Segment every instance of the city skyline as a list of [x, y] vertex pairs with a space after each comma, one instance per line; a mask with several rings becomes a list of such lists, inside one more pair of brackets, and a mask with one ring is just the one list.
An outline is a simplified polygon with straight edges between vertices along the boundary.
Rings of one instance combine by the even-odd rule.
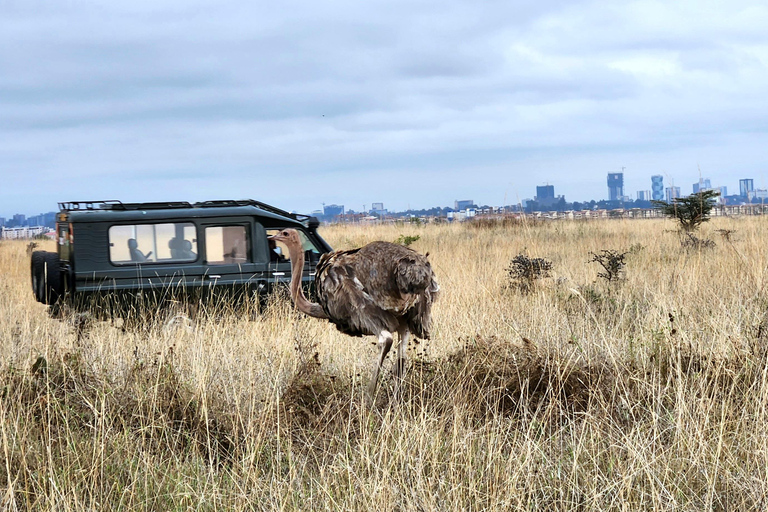
[[[569, 199], [566, 194], [557, 194], [558, 190], [555, 184], [546, 183], [535, 186], [535, 194], [525, 198], [516, 203], [496, 204], [473, 200], [464, 200], [454, 199], [452, 204], [418, 205], [402, 210], [386, 207], [387, 201], [373, 201], [369, 203], [362, 203], [363, 208], [359, 211], [353, 206], [355, 202], [350, 205], [321, 202], [321, 207], [302, 211], [294, 210], [298, 213], [308, 214], [324, 210], [326, 207], [335, 208], [342, 207], [346, 210], [368, 212], [380, 210], [398, 213], [413, 210], [425, 210], [435, 208], [445, 208], [457, 210], [463, 209], [469, 201], [475, 204], [498, 207], [519, 206], [530, 201], [536, 201], [543, 207], [553, 205], [562, 198], [569, 203], [577, 203], [608, 201], [612, 200], [611, 184], [612, 176], [622, 175], [622, 188], [624, 171], [617, 173], [608, 173], [607, 189], [609, 197], [595, 197], [583, 199]], [[685, 192], [683, 187], [663, 180], [659, 183], [657, 179], [660, 175], [648, 176], [651, 183], [649, 188], [632, 191], [624, 190], [621, 201], [647, 201], [651, 199], [657, 199], [669, 201], [675, 197], [681, 197], [709, 188], [730, 190], [729, 196], [743, 196], [748, 189], [748, 194], [761, 190], [765, 193], [766, 188], [754, 187], [754, 178], [737, 178], [738, 186], [733, 188], [717, 183], [713, 185], [711, 179], [702, 176], [695, 182], [691, 184], [691, 192]], [[6, 224], [17, 217], [48, 217], [54, 214], [56, 210], [47, 212], [36, 212], [32, 214], [18, 212], [0, 216]], [[655, 185], [661, 185], [660, 198], [655, 198], [650, 195]], [[649, 195], [649, 198], [639, 198], [640, 194]], [[366, 204], [370, 204], [370, 208], [365, 208]], [[230, 199], [246, 199], [244, 198], [226, 198]]]
[[[589, 183], [602, 182], [602, 191], [598, 185], [591, 196], [575, 197], [567, 191], [563, 190], [560, 184], [549, 181], [543, 181], [535, 184], [523, 194], [515, 194], [516, 200], [510, 201], [509, 190], [505, 191], [506, 203], [480, 201], [483, 205], [512, 206], [535, 198], [537, 187], [544, 185], [553, 185], [557, 196], [564, 196], [568, 202], [581, 202], [609, 200], [610, 196], [605, 177], [610, 174], [624, 174], [624, 196], [634, 199], [638, 191], [652, 190], [652, 176], [659, 175], [663, 177], [664, 188], [671, 186], [679, 187], [682, 196], [695, 192], [695, 185], [701, 180], [708, 180], [714, 188], [726, 187], [730, 195], [738, 194], [741, 180], [747, 178], [753, 181], [755, 189], [768, 189], [768, 181], [753, 177], [761, 174], [756, 173], [746, 176], [727, 178], [728, 183], [723, 183], [704, 174], [691, 174], [687, 175], [688, 183], [678, 180], [668, 174], [653, 173], [645, 176], [645, 180], [634, 175], [625, 167], [620, 167], [618, 171], [610, 171], [603, 174], [600, 180], [589, 179]], [[323, 203], [330, 204], [335, 202], [320, 197], [315, 200], [308, 200], [301, 203], [312, 206], [305, 208], [296, 208], [288, 204], [277, 204], [270, 196], [262, 194], [240, 195], [231, 194], [226, 197], [212, 197], [203, 193], [197, 193], [191, 198], [169, 193], [167, 197], [154, 192], [146, 194], [131, 194], [132, 199], [116, 198], [124, 202], [179, 201], [195, 202], [216, 199], [238, 199], [251, 198], [274, 204], [286, 210], [306, 213], [322, 209]], [[38, 209], [31, 205], [26, 211], [12, 211], [0, 203], [0, 218], [10, 219], [16, 214], [21, 213], [28, 216], [37, 215], [44, 211], [57, 211], [57, 202], [73, 199], [61, 196], [50, 207], [54, 210]], [[443, 203], [435, 204], [408, 203], [406, 207], [400, 208], [392, 206], [391, 211], [405, 211], [410, 208], [416, 210], [448, 205], [452, 204], [456, 195], [464, 192], [457, 191], [452, 195], [448, 195]], [[400, 204], [390, 198], [363, 198], [355, 197], [345, 203], [351, 205], [360, 203], [357, 207], [351, 206], [355, 211], [364, 205], [378, 202], [393, 205]], [[498, 196], [498, 192], [493, 192], [490, 188], [485, 193], [473, 194], [478, 197], [491, 197]], [[117, 199], [113, 196], [80, 198], [76, 200], [96, 200]], [[43, 204], [33, 200], [32, 204]]]

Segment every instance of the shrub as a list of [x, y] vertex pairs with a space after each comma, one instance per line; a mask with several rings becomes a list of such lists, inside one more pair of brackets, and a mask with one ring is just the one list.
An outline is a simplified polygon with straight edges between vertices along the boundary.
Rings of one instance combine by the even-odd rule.
[[412, 236], [408, 235], [401, 235], [393, 242], [401, 245], [408, 247], [414, 242], [420, 239], [419, 235]]
[[700, 238], [689, 232], [685, 232], [685, 236], [682, 237], [681, 242], [682, 248], [698, 250], [715, 248], [716, 244], [713, 240], [709, 239], [704, 239]]
[[588, 261], [590, 263], [595, 262], [600, 264], [603, 268], [605, 272], [598, 272], [598, 277], [602, 277], [608, 281], [616, 281], [621, 278], [625, 268], [625, 256], [630, 252], [619, 252], [615, 250], [602, 249], [599, 254], [590, 252], [592, 259]]
[[540, 279], [550, 277], [553, 266], [551, 262], [543, 258], [530, 258], [521, 254], [511, 260], [509, 267], [506, 269], [510, 280], [513, 286], [525, 292], [530, 291], [534, 286], [536, 281]]

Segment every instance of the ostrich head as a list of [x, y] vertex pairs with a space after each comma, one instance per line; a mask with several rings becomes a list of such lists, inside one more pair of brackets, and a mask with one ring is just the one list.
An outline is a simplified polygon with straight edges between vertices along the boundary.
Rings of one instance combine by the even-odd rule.
[[285, 243], [289, 248], [292, 247], [301, 248], [301, 242], [298, 231], [294, 229], [284, 229], [278, 233], [267, 238], [274, 241]]

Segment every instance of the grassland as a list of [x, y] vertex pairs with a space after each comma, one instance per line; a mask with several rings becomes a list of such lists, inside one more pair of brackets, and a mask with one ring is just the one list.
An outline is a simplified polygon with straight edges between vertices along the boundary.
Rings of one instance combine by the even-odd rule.
[[[367, 408], [364, 393], [375, 357], [374, 338], [346, 338], [327, 323], [300, 316], [284, 298], [277, 298], [259, 313], [217, 307], [201, 309], [191, 328], [164, 325], [165, 312], [146, 326], [93, 321], [75, 315], [53, 318], [32, 297], [24, 242], [0, 243], [0, 506], [10, 510], [684, 510], [765, 510], [768, 506], [768, 350], [768, 229], [765, 218], [714, 218], [699, 235], [716, 241], [714, 249], [684, 249], [671, 221], [639, 220], [472, 225], [330, 226], [320, 231], [335, 248], [354, 247], [376, 239], [395, 240], [401, 235], [420, 236], [411, 247], [429, 253], [443, 291], [434, 311], [433, 340], [413, 344], [402, 398], [392, 398], [393, 380], [386, 371], [376, 403]], [[520, 253], [552, 260], [554, 272], [526, 293], [510, 283], [505, 267]], [[625, 277], [615, 283], [601, 279], [589, 253], [603, 249], [627, 250]], [[719, 230], [732, 230], [729, 242]]]

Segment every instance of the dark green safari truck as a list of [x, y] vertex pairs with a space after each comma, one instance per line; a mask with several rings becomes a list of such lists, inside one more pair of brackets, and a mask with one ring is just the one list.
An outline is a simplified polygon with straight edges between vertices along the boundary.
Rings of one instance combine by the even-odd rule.
[[31, 277], [33, 291], [38, 302], [51, 305], [64, 303], [82, 305], [97, 297], [109, 297], [113, 302], [128, 301], [137, 297], [165, 297], [194, 294], [197, 298], [208, 296], [215, 291], [233, 292], [239, 296], [265, 296], [277, 285], [290, 282], [291, 270], [287, 250], [268, 240], [268, 236], [284, 228], [297, 229], [303, 240], [306, 258], [303, 279], [310, 287], [320, 255], [332, 249], [317, 232], [319, 221], [311, 216], [294, 214], [254, 200], [222, 200], [193, 203], [184, 202], [126, 203], [111, 201], [77, 201], [60, 203], [56, 220], [57, 252], [36, 251], [31, 256]]

